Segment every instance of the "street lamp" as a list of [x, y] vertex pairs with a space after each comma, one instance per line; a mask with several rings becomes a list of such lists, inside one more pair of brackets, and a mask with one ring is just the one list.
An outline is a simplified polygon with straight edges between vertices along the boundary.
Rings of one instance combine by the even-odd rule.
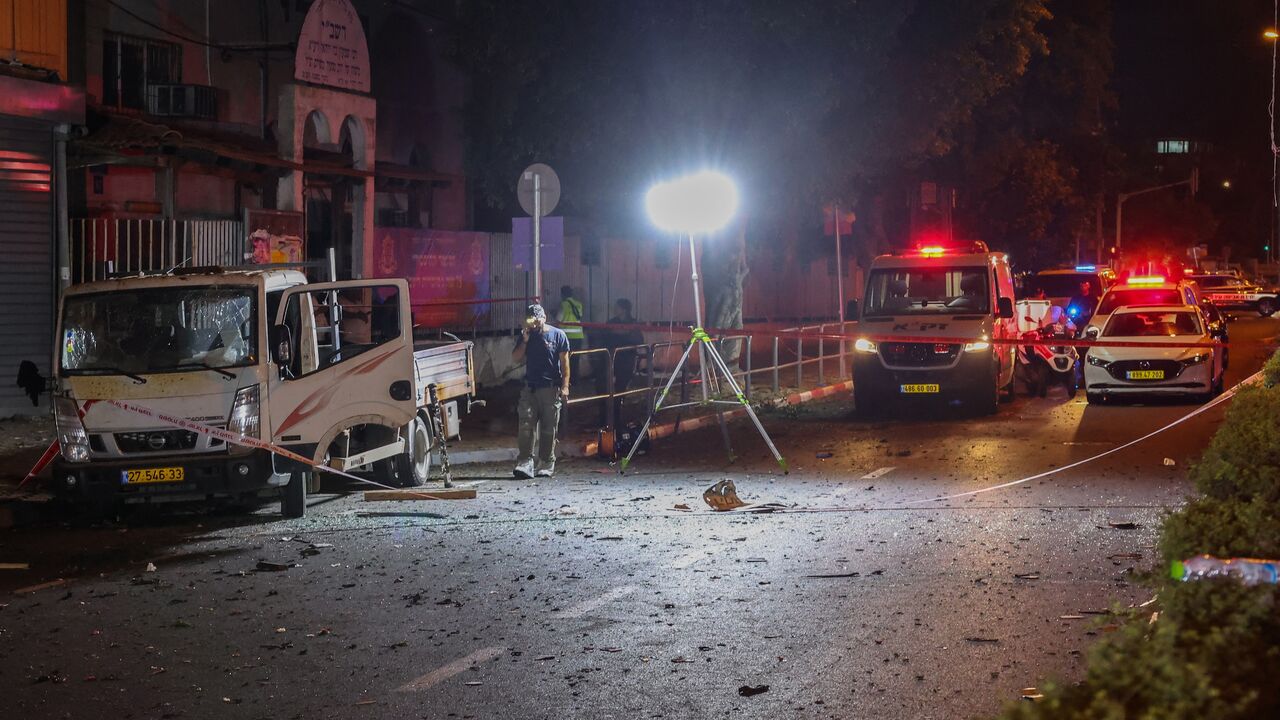
[[1278, 32], [1274, 29], [1268, 29], [1262, 34], [1266, 39], [1273, 40], [1280, 39], [1280, 32]]
[[[637, 436], [644, 438], [656, 414], [662, 409], [676, 378], [680, 375], [694, 347], [698, 349], [701, 402], [682, 402], [666, 407], [672, 409], [696, 405], [740, 407], [750, 417], [771, 453], [786, 473], [787, 466], [714, 344], [704, 329], [695, 237], [716, 232], [728, 224], [738, 209], [738, 192], [732, 180], [720, 173], [708, 170], [695, 173], [653, 186], [645, 195], [646, 211], [655, 225], [664, 231], [686, 236], [689, 242], [691, 275], [696, 324], [689, 344], [673, 370]], [[732, 401], [710, 398], [708, 386], [708, 361], [736, 398]], [[716, 408], [716, 414], [731, 461], [733, 456], [723, 412]], [[635, 442], [619, 466], [619, 471], [624, 472], [642, 443]]]

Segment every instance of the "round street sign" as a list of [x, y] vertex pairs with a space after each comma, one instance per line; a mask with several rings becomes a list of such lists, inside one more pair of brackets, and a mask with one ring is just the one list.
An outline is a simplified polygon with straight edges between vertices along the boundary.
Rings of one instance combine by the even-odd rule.
[[537, 175], [541, 194], [541, 216], [548, 216], [558, 204], [561, 192], [559, 179], [555, 172], [548, 165], [541, 163], [534, 163], [527, 167], [521, 174], [517, 184], [517, 194], [522, 209], [532, 217], [535, 211], [534, 194], [534, 176]]

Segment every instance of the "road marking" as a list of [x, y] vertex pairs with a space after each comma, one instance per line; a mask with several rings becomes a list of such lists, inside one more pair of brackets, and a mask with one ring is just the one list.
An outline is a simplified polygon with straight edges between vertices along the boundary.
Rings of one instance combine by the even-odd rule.
[[496, 646], [489, 646], [476, 651], [428, 673], [398, 688], [398, 692], [415, 692], [428, 689], [465, 671], [479, 664], [491, 661], [506, 652], [507, 648]]
[[887, 474], [896, 468], [891, 466], [885, 466], [877, 469], [861, 477], [861, 480], [873, 480]]
[[637, 589], [633, 586], [621, 586], [595, 598], [588, 599], [577, 604], [564, 611], [560, 616], [566, 618], [577, 618], [591, 612], [608, 603], [630, 594]]

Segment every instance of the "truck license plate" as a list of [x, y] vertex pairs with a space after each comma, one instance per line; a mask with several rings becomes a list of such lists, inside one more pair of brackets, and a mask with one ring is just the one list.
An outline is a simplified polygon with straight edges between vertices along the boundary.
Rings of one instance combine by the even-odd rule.
[[121, 484], [139, 484], [180, 482], [185, 479], [184, 467], [165, 467], [161, 468], [131, 469], [121, 471]]
[[940, 393], [940, 388], [939, 384], [904, 384], [900, 386], [901, 392], [907, 394], [925, 394]]
[[1165, 374], [1163, 370], [1136, 370], [1126, 372], [1126, 378], [1130, 380], [1161, 380], [1165, 378]]

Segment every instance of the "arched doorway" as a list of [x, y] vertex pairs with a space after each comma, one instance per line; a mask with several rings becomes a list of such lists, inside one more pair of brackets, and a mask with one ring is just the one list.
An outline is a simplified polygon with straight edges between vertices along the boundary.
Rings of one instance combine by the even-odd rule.
[[[303, 192], [305, 205], [307, 234], [306, 243], [308, 260], [328, 260], [330, 249], [334, 251], [337, 277], [343, 279], [352, 277], [354, 217], [352, 213], [353, 187], [362, 180], [341, 173], [309, 171], [303, 174]], [[310, 167], [316, 166], [346, 168], [355, 168], [355, 152], [351, 134], [345, 121], [338, 128], [338, 135], [333, 134], [334, 123], [320, 110], [312, 110], [307, 117], [303, 133], [303, 162]]]

